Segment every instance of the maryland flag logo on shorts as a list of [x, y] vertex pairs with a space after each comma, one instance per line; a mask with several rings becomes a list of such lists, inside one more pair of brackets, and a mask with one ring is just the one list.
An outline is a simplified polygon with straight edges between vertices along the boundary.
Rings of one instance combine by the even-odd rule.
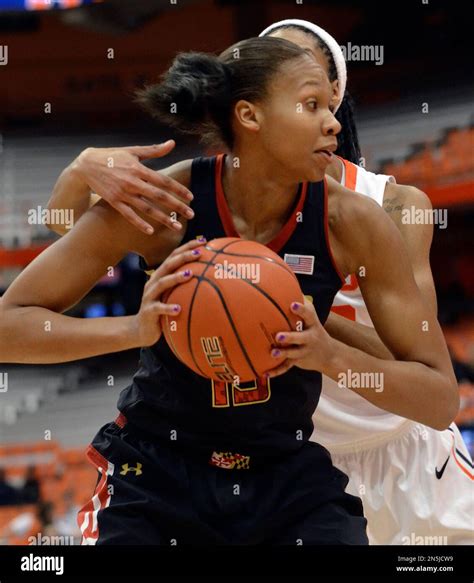
[[229, 452], [213, 452], [213, 453], [209, 462], [210, 464], [224, 469], [249, 469], [250, 460], [250, 456], [246, 456], [236, 453], [236, 454]]

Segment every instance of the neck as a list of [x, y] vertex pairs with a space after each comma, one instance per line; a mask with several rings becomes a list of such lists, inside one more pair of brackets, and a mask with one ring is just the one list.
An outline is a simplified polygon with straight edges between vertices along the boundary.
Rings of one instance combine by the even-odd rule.
[[343, 172], [343, 162], [337, 157], [335, 155], [333, 161], [327, 166], [325, 174], [331, 177], [341, 184]]
[[[255, 239], [264, 239], [274, 230], [279, 230], [289, 217], [295, 205], [299, 186], [291, 177], [278, 174], [274, 170], [279, 166], [274, 162], [266, 165], [263, 158], [248, 150], [243, 150], [226, 156], [223, 171], [223, 187], [227, 202], [237, 230], [243, 236]], [[239, 166], [235, 167], [234, 160], [238, 159]]]

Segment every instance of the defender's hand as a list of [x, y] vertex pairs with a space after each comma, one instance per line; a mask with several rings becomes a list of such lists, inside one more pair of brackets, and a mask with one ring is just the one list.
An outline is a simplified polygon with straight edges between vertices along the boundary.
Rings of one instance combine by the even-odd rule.
[[[188, 219], [193, 218], [195, 212], [187, 205], [193, 198], [192, 193], [178, 182], [162, 173], [147, 168], [142, 162], [146, 159], [166, 156], [175, 146], [173, 139], [166, 142], [158, 145], [111, 148], [88, 148], [81, 153], [72, 165], [73, 171], [88, 185], [90, 189], [101, 197], [119, 212], [133, 225], [146, 234], [154, 233], [152, 226], [142, 219], [133, 209], [134, 208], [149, 216], [157, 222], [173, 230], [181, 230], [181, 222], [171, 219], [170, 213], [174, 212]], [[171, 212], [167, 213], [158, 207], [165, 207]]]

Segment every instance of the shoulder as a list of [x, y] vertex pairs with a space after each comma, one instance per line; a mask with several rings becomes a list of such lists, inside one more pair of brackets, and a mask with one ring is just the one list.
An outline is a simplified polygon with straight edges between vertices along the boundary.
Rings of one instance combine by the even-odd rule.
[[187, 188], [190, 188], [191, 182], [192, 166], [194, 159], [188, 159], [183, 161], [178, 162], [166, 168], [159, 171], [163, 175], [175, 180]]
[[[386, 190], [383, 205], [384, 210], [399, 230], [407, 246], [413, 262], [419, 257], [427, 257], [432, 243], [434, 228], [433, 222], [429, 219], [433, 209], [431, 201], [427, 195], [422, 191], [414, 186], [389, 184]], [[419, 215], [423, 216], [422, 220], [418, 220]], [[428, 220], [425, 220], [426, 215], [428, 215]]]
[[[104, 248], [111, 246], [125, 254], [132, 252], [142, 256], [149, 265], [161, 262], [180, 244], [186, 231], [185, 223], [180, 231], [174, 231], [155, 222], [148, 216], [134, 209], [140, 216], [154, 227], [154, 233], [150, 235], [143, 233], [130, 223], [117, 211], [105, 201], [101, 200], [78, 220], [77, 228], [83, 222], [89, 222], [89, 232], [95, 233], [100, 239]], [[185, 222], [180, 218], [181, 223]]]
[[390, 239], [396, 229], [380, 206], [371, 198], [348, 189], [333, 180], [328, 180], [328, 221], [331, 234], [341, 257], [341, 271], [352, 274], [359, 265], [358, 260], [372, 251], [376, 245], [380, 246], [380, 239]]
[[[148, 264], [153, 264], [159, 262], [178, 246], [184, 237], [187, 221], [180, 217], [183, 228], [179, 231], [174, 231], [155, 221], [149, 216], [134, 208], [134, 212], [153, 226], [155, 232], [151, 235], [147, 235], [141, 232], [128, 221], [116, 210], [105, 201], [101, 199], [82, 216], [79, 222], [89, 220], [97, 225], [101, 237], [113, 239], [115, 244], [127, 252], [134, 252], [144, 257]], [[161, 175], [177, 181], [189, 189], [191, 181], [192, 158], [188, 160], [181, 161], [160, 171]]]
[[413, 206], [417, 208], [428, 209], [432, 209], [432, 204], [428, 196], [421, 190], [414, 186], [397, 184], [388, 182], [385, 189], [383, 203], [384, 210], [389, 213], [398, 213], [407, 207]]
[[327, 178], [328, 200], [328, 219], [331, 227], [342, 229], [346, 229], [349, 225], [359, 224], [371, 221], [378, 216], [379, 217], [384, 214], [379, 205], [373, 200], [365, 195], [349, 189], [330, 178]]

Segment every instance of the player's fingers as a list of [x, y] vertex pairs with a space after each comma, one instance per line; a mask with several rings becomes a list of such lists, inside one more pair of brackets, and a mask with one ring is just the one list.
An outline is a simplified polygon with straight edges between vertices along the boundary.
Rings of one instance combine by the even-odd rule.
[[131, 153], [135, 155], [141, 160], [149, 159], [157, 157], [161, 157], [167, 154], [172, 151], [176, 144], [174, 140], [168, 140], [162, 143], [150, 145], [140, 146], [132, 146], [124, 148]]
[[308, 340], [308, 330], [304, 330], [300, 332], [280, 332], [275, 335], [275, 339], [276, 343], [282, 346], [299, 345], [305, 344]]
[[303, 304], [300, 302], [293, 302], [290, 307], [293, 313], [297, 314], [303, 321], [305, 325], [304, 327], [306, 328], [317, 325], [319, 322], [315, 309], [312, 303], [305, 299], [305, 303]]
[[189, 269], [185, 269], [162, 277], [153, 281], [152, 285], [147, 289], [147, 298], [151, 298], [156, 299], [160, 297], [164, 292], [179, 284], [189, 280], [192, 276], [192, 271]]
[[279, 358], [283, 357], [287, 359], [296, 360], [304, 358], [308, 353], [306, 345], [305, 347], [292, 348], [288, 348], [276, 347], [271, 350], [271, 355], [275, 358]]
[[143, 213], [151, 218], [158, 223], [163, 225], [173, 230], [180, 230], [182, 227], [181, 223], [172, 217], [171, 215], [164, 212], [159, 209], [147, 200], [140, 197], [135, 197], [130, 200], [130, 205], [132, 205]]
[[161, 172], [153, 170], [141, 164], [137, 171], [137, 175], [143, 180], [149, 183], [153, 186], [161, 189], [168, 193], [176, 195], [179, 198], [187, 202], [192, 201], [194, 197], [190, 190], [174, 179]]
[[201, 256], [201, 250], [199, 249], [207, 240], [201, 236], [199, 238], [193, 239], [175, 249], [160, 266], [159, 268], [154, 271], [147, 283], [151, 285], [153, 281], [176, 270], [185, 263], [195, 261]]
[[136, 191], [142, 196], [135, 197], [131, 203], [132, 205], [135, 200], [140, 200], [149, 205], [150, 209], [143, 211], [148, 214], [148, 211], [152, 211], [157, 207], [154, 205], [160, 205], [188, 219], [192, 219], [195, 214], [193, 210], [190, 207], [175, 196], [142, 180], [139, 180], [136, 185]]
[[177, 270], [186, 263], [196, 261], [202, 253], [199, 249], [192, 249], [180, 254], [169, 256], [155, 272], [154, 272], [149, 281], [151, 287], [154, 281]]
[[280, 375], [283, 374], [289, 370], [294, 366], [294, 363], [288, 360], [286, 360], [280, 365], [266, 372], [264, 376], [266, 378], [272, 378]]
[[112, 205], [127, 221], [144, 233], [149, 235], [153, 233], [154, 231], [153, 227], [145, 221], [127, 205], [120, 201], [115, 201]]
[[194, 239], [192, 239], [182, 245], [178, 246], [177, 248], [173, 250], [169, 257], [170, 258], [198, 247], [200, 247], [207, 242], [206, 238], [203, 236], [199, 236]]
[[154, 301], [156, 302], [151, 302], [148, 308], [150, 312], [153, 316], [159, 316], [163, 315], [176, 316], [181, 310], [181, 306], [177, 304], [166, 304], [159, 301]]

